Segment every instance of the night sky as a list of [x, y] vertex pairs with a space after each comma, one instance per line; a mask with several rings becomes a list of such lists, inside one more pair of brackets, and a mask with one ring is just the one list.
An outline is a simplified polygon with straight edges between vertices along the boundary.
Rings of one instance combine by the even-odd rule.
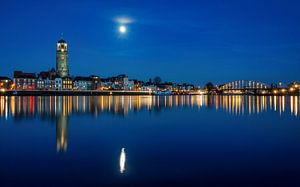
[[[260, 80], [267, 83], [282, 81], [287, 83], [296, 80], [300, 80], [299, 72], [300, 66], [300, 1], [294, 0], [211, 0], [207, 1], [195, 0], [153, 0], [149, 1], [139, 0], [128, 1], [124, 0], [60, 1], [32, 1], [2, 0], [0, 4], [0, 75], [12, 77], [14, 69], [37, 73], [55, 66], [55, 55], [56, 43], [60, 38], [62, 32], [69, 45], [69, 63], [71, 75], [89, 75], [94, 74], [104, 77], [125, 73], [131, 78], [146, 80], [158, 75], [165, 81], [188, 82], [202, 85], [209, 81], [218, 84], [240, 79], [253, 80]], [[118, 33], [118, 18], [126, 18], [128, 31], [125, 35]]]

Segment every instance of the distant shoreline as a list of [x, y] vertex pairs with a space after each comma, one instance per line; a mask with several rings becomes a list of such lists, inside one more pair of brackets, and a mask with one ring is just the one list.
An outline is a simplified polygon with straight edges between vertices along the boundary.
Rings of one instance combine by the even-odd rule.
[[79, 91], [68, 91], [64, 90], [56, 91], [58, 90], [48, 91], [38, 91], [40, 90], [34, 91], [29, 91], [22, 90], [18, 91], [10, 91], [0, 92], [0, 96], [92, 96], [111, 95], [152, 95], [154, 94], [150, 92], [138, 91], [118, 91], [114, 90], [104, 91], [93, 90]]
[[231, 95], [243, 95], [248, 96], [246, 95], [252, 96], [250, 95], [257, 96], [300, 96], [300, 92], [299, 94], [269, 94], [199, 94], [195, 92], [191, 93], [177, 94], [176, 93], [172, 94], [155, 94], [154, 92], [144, 91], [132, 91], [112, 90], [104, 90], [106, 91], [100, 90], [102, 91], [96, 90], [75, 91], [60, 90], [60, 91], [55, 90], [47, 91], [33, 90], [29, 91], [25, 90], [14, 91], [8, 90], [10, 91], [0, 92], [0, 96], [103, 96], [112, 95], [116, 96], [133, 95], [159, 95], [163, 96], [172, 95], [224, 95], [222, 96]]

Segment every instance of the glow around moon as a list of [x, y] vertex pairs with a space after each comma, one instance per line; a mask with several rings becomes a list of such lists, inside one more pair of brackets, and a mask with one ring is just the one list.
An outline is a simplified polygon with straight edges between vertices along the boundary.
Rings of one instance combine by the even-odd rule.
[[134, 22], [135, 22], [132, 18], [124, 16], [125, 17], [118, 17], [114, 18], [114, 20], [116, 23], [123, 24], [130, 24]]

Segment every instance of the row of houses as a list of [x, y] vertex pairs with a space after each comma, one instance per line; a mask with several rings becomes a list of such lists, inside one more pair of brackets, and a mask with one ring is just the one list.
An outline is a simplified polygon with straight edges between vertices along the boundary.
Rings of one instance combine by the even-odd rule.
[[42, 72], [41, 72], [37, 75], [34, 73], [27, 73], [20, 71], [15, 71], [14, 74], [13, 83], [15, 91], [16, 90], [97, 90], [102, 89], [102, 87], [101, 80], [99, 76], [92, 75], [87, 77], [80, 76], [74, 77], [65, 77], [63, 78], [59, 77], [54, 69], [51, 69], [53, 70]]
[[113, 89], [120, 89], [129, 90], [134, 89], [133, 81], [129, 81], [127, 75], [119, 75], [119, 76], [101, 80], [99, 76], [93, 75], [86, 77], [82, 76], [72, 77], [65, 77], [63, 78], [59, 77], [55, 70], [51, 69], [50, 71], [43, 71], [38, 74], [19, 71], [14, 71], [13, 80], [8, 77], [0, 77], [0, 88], [4, 89], [19, 90], [90, 90]]
[[43, 71], [38, 74], [34, 73], [30, 73], [21, 71], [14, 71], [13, 80], [8, 77], [0, 77], [0, 89], [19, 90], [117, 90], [140, 91], [171, 91], [175, 92], [182, 91], [189, 91], [195, 88], [192, 84], [183, 84], [181, 85], [169, 82], [162, 83], [156, 84], [151, 81], [151, 78], [148, 82], [138, 81], [140, 80], [129, 79], [127, 75], [123, 74], [116, 76], [105, 78], [100, 78], [99, 76], [93, 75], [86, 77], [82, 76], [72, 77], [67, 77], [61, 78], [57, 73], [56, 69], [52, 69], [48, 71]]

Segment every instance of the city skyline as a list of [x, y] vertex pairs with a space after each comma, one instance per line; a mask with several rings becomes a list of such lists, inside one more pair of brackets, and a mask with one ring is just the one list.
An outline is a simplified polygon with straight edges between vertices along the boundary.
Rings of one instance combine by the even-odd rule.
[[[5, 45], [1, 46], [0, 54], [2, 59], [1, 75], [12, 77], [13, 70], [21, 70], [37, 73], [55, 67], [55, 44], [59, 39], [62, 32], [69, 45], [69, 57], [70, 75], [88, 75], [95, 74], [104, 77], [120, 74], [126, 74], [130, 77], [145, 81], [156, 76], [162, 77], [163, 81], [187, 82], [202, 86], [209, 81], [220, 84], [235, 80], [259, 80], [266, 83], [281, 82], [288, 83], [298, 80], [300, 38], [298, 34], [300, 30], [299, 24], [296, 23], [300, 15], [296, 8], [299, 2], [284, 3], [284, 1], [244, 2], [231, 1], [223, 4], [218, 1], [218, 7], [212, 2], [187, 1], [183, 3], [179, 1], [166, 1], [161, 3], [171, 6], [156, 7], [155, 3], [132, 1], [126, 2], [101, 2], [91, 1], [87, 2], [73, 1], [40, 3], [33, 1], [24, 2], [10, 1], [2, 4], [0, 21], [4, 27], [0, 32], [1, 39]], [[127, 32], [120, 35], [118, 28], [123, 24], [127, 26]]]
[[218, 187], [233, 186], [254, 187], [267, 186], [300, 187], [300, 73], [300, 0], [102, 0], [54, 0], [50, 1], [30, 0], [2, 0], [0, 7], [0, 116], [0, 187], [28, 186], [32, 187], [107, 186], [111, 187], [130, 186], [160, 187], [171, 186], [201, 186]]

